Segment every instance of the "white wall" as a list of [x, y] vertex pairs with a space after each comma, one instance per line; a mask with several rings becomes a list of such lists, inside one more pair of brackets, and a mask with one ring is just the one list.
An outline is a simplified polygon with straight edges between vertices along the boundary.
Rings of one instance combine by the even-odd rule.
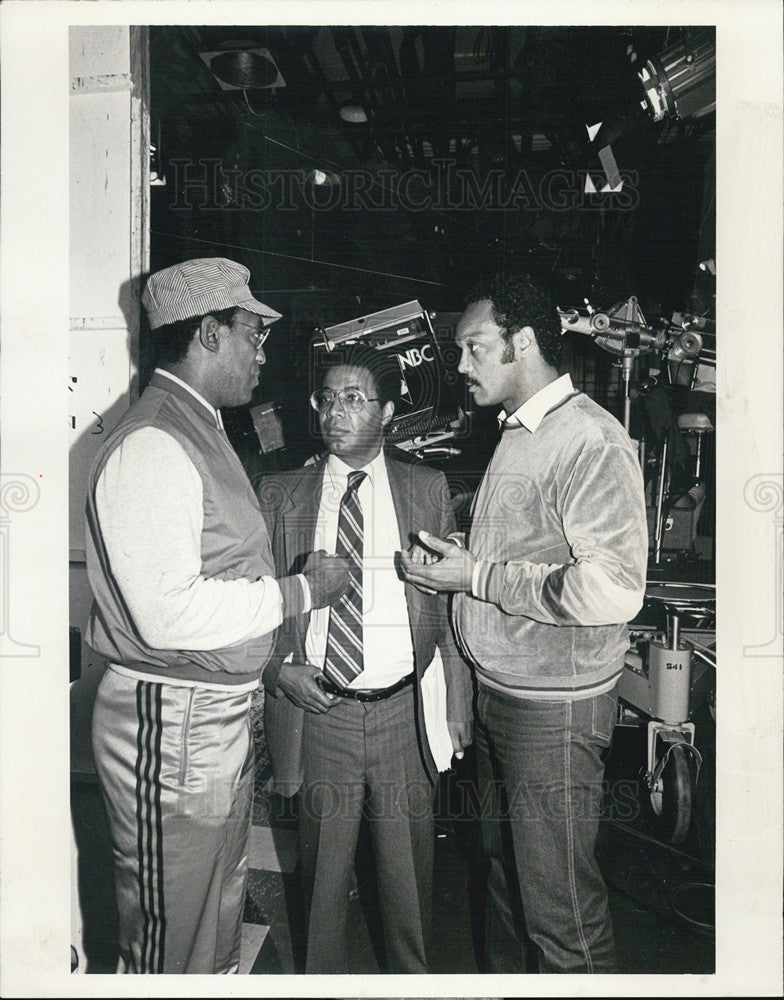
[[[147, 29], [110, 25], [71, 27], [69, 35], [69, 145], [70, 151], [69, 228], [69, 391], [71, 435], [69, 470], [70, 623], [83, 631], [91, 601], [84, 560], [84, 512], [88, 471], [95, 451], [138, 392], [139, 293], [141, 281], [149, 266], [149, 161]], [[71, 685], [71, 768], [79, 771], [92, 769], [89, 728], [95, 689], [104, 662], [82, 643], [82, 678]]]

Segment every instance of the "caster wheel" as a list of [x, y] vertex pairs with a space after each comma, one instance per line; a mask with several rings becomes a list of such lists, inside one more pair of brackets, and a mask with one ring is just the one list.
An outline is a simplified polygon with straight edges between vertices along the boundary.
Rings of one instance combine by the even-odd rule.
[[669, 843], [678, 844], [684, 840], [689, 830], [692, 812], [692, 801], [695, 775], [696, 771], [694, 759], [689, 750], [680, 745], [676, 744], [671, 747], [666, 765], [650, 792], [650, 803], [656, 832]]

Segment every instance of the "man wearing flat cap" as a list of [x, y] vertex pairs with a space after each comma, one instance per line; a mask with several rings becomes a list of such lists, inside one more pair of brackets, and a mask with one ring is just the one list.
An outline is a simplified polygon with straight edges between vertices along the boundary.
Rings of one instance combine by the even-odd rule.
[[254, 758], [249, 716], [250, 699], [271, 651], [274, 633], [284, 618], [328, 605], [342, 595], [349, 580], [345, 560], [318, 552], [309, 555], [300, 574], [276, 579], [266, 526], [251, 485], [223, 430], [220, 408], [249, 403], [265, 360], [262, 345], [279, 314], [251, 296], [247, 268], [223, 258], [189, 260], [152, 274], [142, 296], [156, 343], [159, 364], [141, 398], [128, 410], [96, 456], [90, 479], [87, 506], [87, 568], [94, 596], [86, 640], [109, 664], [98, 689], [93, 720], [93, 750], [112, 835], [120, 926], [120, 973], [226, 973], [238, 970], [252, 800]]

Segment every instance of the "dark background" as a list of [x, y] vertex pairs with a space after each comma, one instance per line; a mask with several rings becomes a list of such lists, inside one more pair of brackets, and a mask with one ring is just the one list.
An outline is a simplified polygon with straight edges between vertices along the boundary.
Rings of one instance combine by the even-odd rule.
[[[400, 26], [168, 26], [150, 28], [152, 166], [167, 183], [151, 187], [151, 271], [196, 256], [227, 256], [249, 267], [253, 292], [284, 315], [273, 328], [260, 388], [251, 404], [274, 400], [280, 404], [286, 448], [263, 455], [247, 409], [226, 414], [227, 429], [252, 479], [269, 470], [295, 466], [320, 449], [308, 407], [310, 343], [317, 329], [416, 299], [435, 316], [440, 339], [447, 345], [467, 288], [477, 276], [497, 268], [528, 270], [547, 283], [561, 308], [583, 306], [586, 298], [600, 310], [636, 295], [648, 324], [662, 324], [675, 311], [714, 315], [714, 280], [697, 265], [715, 254], [715, 114], [671, 116], [657, 123], [643, 108], [639, 68], [679, 42], [693, 43], [698, 30], [682, 27]], [[679, 413], [695, 410], [714, 415], [714, 396], [673, 388], [648, 401], [650, 354], [634, 363], [632, 434], [649, 439], [651, 464], [662, 438], [662, 412], [672, 428]], [[618, 358], [576, 332], [564, 336], [564, 365], [580, 388], [620, 417]], [[447, 463], [451, 480], [469, 480], [484, 467], [495, 440], [494, 413], [477, 412], [458, 458]], [[585, 194], [586, 173], [599, 188], [606, 179], [586, 126], [601, 122], [625, 184], [620, 194]], [[283, 85], [268, 87], [256, 55], [233, 59], [236, 86], [228, 90], [207, 65], [214, 54], [266, 50]], [[364, 108], [367, 122], [347, 122], [339, 114], [346, 101]], [[713, 535], [714, 497], [709, 489], [700, 530]], [[142, 383], [153, 362], [149, 337], [142, 337]], [[335, 182], [315, 189], [308, 178], [316, 168]], [[689, 450], [676, 439], [670, 454], [686, 462]], [[713, 442], [703, 460], [712, 478]]]

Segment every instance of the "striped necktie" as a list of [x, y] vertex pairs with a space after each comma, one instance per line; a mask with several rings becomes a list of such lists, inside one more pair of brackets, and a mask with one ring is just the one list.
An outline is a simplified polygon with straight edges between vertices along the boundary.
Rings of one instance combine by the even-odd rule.
[[340, 506], [336, 546], [336, 555], [345, 557], [349, 564], [349, 585], [346, 592], [337, 603], [330, 608], [329, 625], [324, 672], [337, 686], [344, 688], [364, 670], [362, 623], [363, 600], [362, 594], [363, 514], [357, 491], [366, 476], [365, 472], [354, 471], [348, 474], [348, 485]]

